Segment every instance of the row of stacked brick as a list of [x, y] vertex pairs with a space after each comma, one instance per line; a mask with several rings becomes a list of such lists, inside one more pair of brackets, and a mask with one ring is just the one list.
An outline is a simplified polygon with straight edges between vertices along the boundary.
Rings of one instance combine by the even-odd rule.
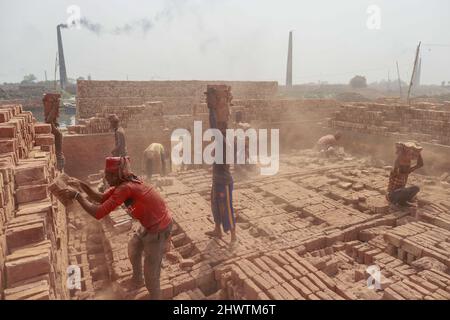
[[23, 111], [22, 105], [1, 105], [0, 110], [0, 297], [8, 300], [23, 299], [45, 299], [64, 298], [66, 290], [63, 278], [67, 267], [66, 238], [65, 209], [54, 199], [48, 194], [48, 185], [54, 178], [57, 173], [55, 169], [55, 162], [54, 137], [51, 133], [50, 125], [37, 123], [30, 112]]
[[96, 116], [85, 119], [78, 119], [78, 124], [74, 125], [68, 126], [68, 132], [75, 134], [85, 134], [106, 133], [111, 131], [108, 116], [112, 114], [116, 114], [120, 120], [121, 126], [125, 128], [136, 126], [144, 120], [149, 119], [161, 121], [163, 113], [163, 103], [156, 101], [150, 102], [140, 105], [132, 105], [124, 107], [106, 106], [102, 107], [101, 112], [94, 114]]
[[354, 131], [380, 135], [388, 135], [400, 138], [405, 135], [413, 139], [421, 141], [450, 145], [450, 112], [446, 106], [423, 104], [413, 105], [370, 103], [357, 103], [355, 104], [343, 105], [339, 111], [335, 112], [333, 116], [330, 120], [330, 126], [337, 128]]
[[97, 113], [106, 105], [121, 107], [131, 105], [139, 105], [149, 101], [162, 101], [165, 105], [166, 114], [179, 114], [188, 113], [189, 106], [200, 102], [204, 100], [204, 92], [207, 84], [217, 84], [221, 83], [231, 85], [233, 89], [233, 96], [236, 98], [261, 98], [270, 97], [276, 95], [278, 90], [278, 86], [277, 82], [271, 81], [266, 82], [258, 81], [87, 81], [79, 80], [77, 83], [77, 116], [81, 118], [91, 117]]

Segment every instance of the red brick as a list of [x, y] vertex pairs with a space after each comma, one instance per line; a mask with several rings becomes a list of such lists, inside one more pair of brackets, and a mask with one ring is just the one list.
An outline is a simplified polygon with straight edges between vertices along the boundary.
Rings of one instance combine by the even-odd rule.
[[251, 280], [250, 279], [246, 279], [243, 286], [245, 294], [247, 299], [251, 300], [255, 300], [259, 298], [258, 297], [259, 293], [261, 293], [261, 289]]
[[0, 139], [0, 153], [12, 153], [16, 152], [17, 148], [17, 143], [16, 139]]
[[6, 233], [6, 240], [9, 251], [24, 246], [42, 241], [46, 238], [46, 232], [45, 227], [43, 222], [38, 222], [11, 228], [7, 228]]
[[40, 163], [34, 164], [26, 164], [18, 166], [15, 169], [14, 174], [16, 185], [19, 187], [32, 184], [45, 184], [47, 181], [48, 173], [45, 165]]
[[267, 292], [269, 293], [267, 293], [269, 297], [273, 300], [284, 300], [283, 296], [279, 293], [277, 289], [273, 288], [272, 288]]
[[161, 285], [161, 299], [164, 300], [168, 300], [172, 299], [174, 295], [174, 291], [173, 286], [172, 284], [167, 283]]
[[294, 269], [298, 271], [301, 275], [305, 275], [309, 273], [309, 271], [307, 270], [297, 262], [291, 264]]
[[386, 288], [383, 293], [383, 295], [382, 299], [385, 300], [405, 300], [405, 298], [392, 289], [390, 288]]
[[289, 272], [290, 276], [291, 274], [293, 278], [297, 279], [302, 276], [302, 274], [290, 265], [285, 265], [284, 268], [287, 272]]
[[35, 185], [31, 186], [27, 186], [21, 187], [16, 190], [16, 199], [17, 203], [21, 204], [22, 203], [29, 203], [27, 202], [42, 200], [48, 197], [48, 194], [47, 185]]
[[319, 291], [319, 288], [315, 285], [305, 276], [301, 278], [300, 277], [299, 281], [308, 288], [311, 292], [315, 293], [315, 292]]
[[7, 261], [5, 264], [7, 283], [8, 287], [12, 286], [16, 282], [43, 274], [49, 273], [51, 269], [50, 260], [50, 252], [34, 255], [28, 256], [14, 260], [8, 261], [9, 257], [8, 256]]
[[293, 279], [293, 276], [282, 267], [279, 266], [274, 270], [279, 276], [283, 278], [283, 280], [288, 281], [288, 282]]
[[54, 145], [55, 142], [54, 137], [52, 134], [40, 134], [35, 136], [35, 145], [38, 146], [45, 146]]
[[17, 134], [17, 132], [16, 127], [7, 125], [0, 125], [0, 138], [16, 138]]
[[283, 285], [282, 285], [295, 300], [304, 300], [303, 296], [294, 288], [288, 283], [283, 283]]
[[270, 269], [268, 265], [260, 258], [256, 258], [254, 261], [254, 264], [260, 269], [265, 272], [269, 271]]
[[315, 286], [316, 286], [321, 290], [323, 291], [328, 288], [327, 287], [317, 276], [311, 273], [307, 275], [307, 276]]
[[290, 283], [302, 296], [306, 298], [307, 297], [312, 293], [311, 290], [296, 279], [293, 279]]
[[323, 291], [319, 291], [315, 293], [321, 300], [334, 300], [331, 297], [324, 292]]
[[265, 291], [267, 291], [274, 286], [272, 283], [266, 280], [266, 277], [262, 277], [261, 275], [256, 275], [253, 279], [253, 280], [257, 286], [258, 286]]
[[51, 132], [51, 125], [49, 124], [42, 123], [38, 123], [34, 125], [34, 129], [36, 134], [50, 134]]

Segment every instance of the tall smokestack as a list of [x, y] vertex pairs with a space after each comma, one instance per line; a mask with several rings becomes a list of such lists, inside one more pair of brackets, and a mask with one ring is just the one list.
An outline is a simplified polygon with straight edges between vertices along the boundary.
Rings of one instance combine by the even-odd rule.
[[63, 25], [58, 25], [57, 28], [57, 32], [58, 52], [59, 67], [60, 75], [60, 83], [61, 89], [65, 90], [67, 81], [67, 78], [66, 69], [64, 56], [63, 49], [62, 41], [61, 32], [60, 28], [65, 26]]
[[413, 87], [416, 88], [418, 88], [420, 86], [421, 78], [421, 59], [420, 57], [418, 63], [416, 67], [417, 69], [415, 74]]
[[291, 32], [290, 30], [289, 35], [288, 54], [287, 63], [286, 82], [286, 86], [288, 87], [292, 87], [292, 30]]

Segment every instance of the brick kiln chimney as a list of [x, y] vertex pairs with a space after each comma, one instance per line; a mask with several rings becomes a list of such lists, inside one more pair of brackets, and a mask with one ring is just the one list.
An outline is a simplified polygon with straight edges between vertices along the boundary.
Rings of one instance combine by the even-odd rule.
[[288, 53], [287, 64], [286, 83], [287, 88], [288, 87], [292, 87], [292, 30], [291, 32], [290, 30], [289, 35]]
[[61, 33], [61, 27], [65, 27], [62, 25], [58, 25], [57, 28], [57, 32], [58, 52], [59, 69], [60, 73], [60, 85], [63, 90], [66, 88], [67, 78], [65, 62], [63, 50], [62, 40]]

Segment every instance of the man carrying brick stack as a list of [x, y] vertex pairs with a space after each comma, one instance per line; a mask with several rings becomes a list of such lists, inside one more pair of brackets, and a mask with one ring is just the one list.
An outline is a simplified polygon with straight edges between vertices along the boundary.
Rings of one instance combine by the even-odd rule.
[[221, 225], [225, 233], [230, 231], [232, 244], [236, 243], [237, 237], [236, 238], [235, 217], [232, 200], [233, 182], [229, 164], [226, 164], [226, 131], [230, 114], [229, 107], [232, 98], [231, 93], [231, 87], [224, 85], [208, 85], [206, 95], [209, 114], [210, 127], [221, 130], [223, 138], [223, 163], [213, 163], [213, 177], [211, 195], [211, 207], [215, 224], [214, 230], [205, 233], [209, 236], [220, 238], [222, 237]]
[[117, 115], [116, 114], [112, 114], [107, 118], [110, 122], [110, 126], [113, 131], [114, 129], [115, 139], [115, 147], [111, 152], [112, 156], [117, 157], [123, 157], [127, 156], [127, 153], [125, 137], [125, 133], [124, 129], [120, 126], [120, 121]]
[[141, 228], [133, 235], [128, 244], [128, 251], [133, 270], [133, 275], [131, 281], [133, 287], [138, 288], [143, 284], [142, 273], [142, 255], [144, 251], [144, 274], [145, 284], [150, 294], [150, 299], [155, 300], [160, 299], [160, 279], [161, 263], [170, 235], [172, 227], [172, 215], [164, 200], [154, 188], [145, 184], [129, 171], [129, 157], [107, 157], [105, 168], [105, 177], [111, 188], [104, 193], [96, 192], [86, 183], [73, 178], [69, 181], [69, 185], [85, 192], [86, 197], [72, 188], [64, 189], [57, 196], [67, 199], [76, 199], [86, 212], [97, 219], [101, 219], [124, 203], [128, 213], [141, 223]]
[[63, 147], [63, 137], [61, 131], [58, 129], [59, 125], [57, 121], [59, 116], [60, 94], [46, 93], [43, 98], [44, 110], [45, 122], [51, 125], [51, 131], [54, 136], [55, 140], [55, 151], [57, 162], [57, 169], [61, 172], [64, 168], [65, 160], [62, 149]]
[[[411, 202], [420, 190], [420, 187], [414, 185], [407, 187], [406, 186], [409, 174], [422, 167], [424, 163], [421, 155], [422, 147], [413, 142], [404, 143], [400, 142], [396, 144], [396, 149], [397, 157], [394, 164], [394, 167], [390, 174], [386, 197], [389, 202], [402, 206], [414, 206]], [[417, 161], [415, 166], [410, 166], [413, 160]]]

